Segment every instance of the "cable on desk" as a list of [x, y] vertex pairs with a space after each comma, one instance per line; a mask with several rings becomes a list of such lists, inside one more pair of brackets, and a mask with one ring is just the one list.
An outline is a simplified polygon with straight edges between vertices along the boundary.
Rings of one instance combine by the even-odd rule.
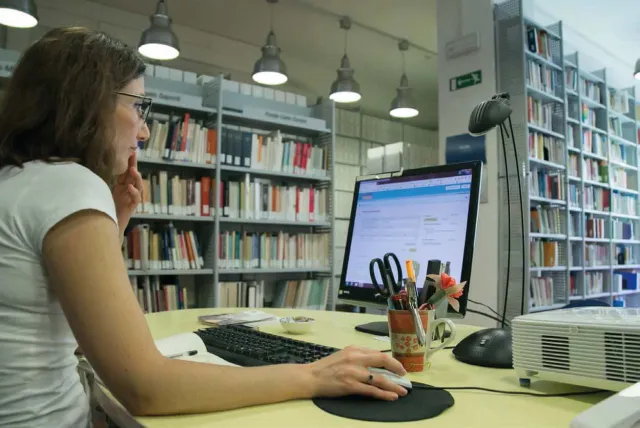
[[598, 394], [607, 391], [601, 390], [585, 391], [561, 393], [549, 394], [544, 394], [522, 391], [511, 391], [499, 390], [481, 387], [468, 386], [452, 387], [442, 387], [423, 385], [414, 384], [413, 388], [424, 389], [435, 389], [451, 391], [454, 390], [472, 390], [488, 392], [511, 395], [520, 395], [536, 397], [562, 397], [577, 396]]
[[[467, 300], [472, 303], [482, 306], [486, 308], [498, 317], [503, 317], [500, 314], [489, 306], [480, 302], [475, 301], [469, 298]], [[508, 326], [509, 323], [506, 319], [504, 324]]]
[[[472, 310], [474, 309], [466, 308], [467, 312], [469, 312], [484, 316], [491, 319], [496, 321], [502, 323], [502, 320], [493, 316], [480, 311]], [[506, 320], [505, 323], [506, 325]]]

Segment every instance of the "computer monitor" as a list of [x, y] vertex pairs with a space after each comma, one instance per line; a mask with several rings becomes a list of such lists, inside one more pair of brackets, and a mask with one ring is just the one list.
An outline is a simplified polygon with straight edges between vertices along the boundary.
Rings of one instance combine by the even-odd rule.
[[360, 177], [356, 180], [338, 296], [340, 302], [358, 306], [385, 309], [388, 302], [377, 294], [369, 274], [369, 263], [374, 258], [381, 258], [388, 252], [396, 253], [406, 278], [405, 260], [415, 260], [421, 265], [417, 281], [418, 293], [422, 289], [427, 273], [429, 261], [449, 262], [450, 273], [458, 282], [467, 281], [463, 294], [459, 299], [459, 311], [455, 311], [449, 304], [448, 317], [461, 318], [465, 316], [469, 289], [477, 219], [482, 168], [482, 162], [474, 161]]

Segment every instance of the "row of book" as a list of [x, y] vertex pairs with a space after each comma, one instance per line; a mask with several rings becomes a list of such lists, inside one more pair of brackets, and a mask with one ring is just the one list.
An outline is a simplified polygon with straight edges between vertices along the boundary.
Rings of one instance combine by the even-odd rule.
[[251, 177], [246, 173], [243, 179], [238, 181], [230, 180], [222, 180], [220, 192], [220, 206], [224, 217], [248, 219], [279, 220], [321, 223], [327, 221], [327, 189], [321, 189], [310, 186], [288, 185], [282, 185], [271, 180]]
[[526, 31], [526, 43], [528, 48], [530, 52], [537, 54], [546, 59], [552, 59], [551, 39], [550, 38], [547, 31], [537, 28], [533, 26], [527, 26]]
[[[279, 130], [266, 134], [257, 133], [250, 129], [224, 125], [220, 131], [220, 164], [225, 165], [313, 176], [327, 176], [328, 166], [328, 152], [323, 148], [297, 138], [286, 137]], [[202, 123], [191, 118], [189, 113], [185, 113], [183, 117], [171, 117], [167, 120], [152, 119], [150, 125], [150, 138], [139, 143], [140, 159], [179, 161], [200, 164], [215, 164], [217, 160], [218, 130], [208, 128]]]
[[609, 128], [609, 132], [614, 135], [621, 138], [625, 138], [624, 135], [621, 120], [619, 117], [609, 117], [609, 121], [608, 125]]
[[554, 95], [556, 94], [557, 86], [558, 88], [557, 81], [558, 73], [551, 69], [535, 61], [528, 59], [526, 65], [527, 84], [535, 89]]
[[246, 128], [223, 127], [221, 137], [221, 164], [256, 169], [313, 176], [326, 176], [328, 169], [328, 153], [324, 148], [314, 145], [310, 142], [299, 141], [286, 137], [278, 130], [265, 135], [253, 132]]
[[[584, 291], [587, 296], [603, 293], [605, 289], [605, 272], [595, 271], [593, 272], [585, 272], [584, 274], [583, 281]], [[582, 291], [577, 288], [578, 277], [576, 273], [570, 276], [570, 296], [578, 296], [582, 295]]]
[[209, 129], [201, 122], [195, 121], [188, 112], [181, 117], [172, 115], [165, 121], [152, 118], [149, 125], [150, 129], [150, 137], [145, 141], [139, 142], [139, 157], [143, 159], [160, 159], [201, 164], [211, 164], [216, 162], [217, 144], [217, 133], [215, 129]]
[[637, 207], [638, 199], [636, 196], [623, 194], [617, 192], [613, 192], [611, 197], [612, 205], [612, 213], [637, 216]]
[[627, 169], [613, 165], [611, 168], [611, 174], [610, 172], [611, 180], [611, 185], [620, 188], [628, 189], [630, 184], [634, 177], [632, 177], [628, 174]]
[[556, 207], [548, 207], [544, 206], [542, 207], [535, 207], [530, 210], [530, 215], [531, 233], [557, 234], [563, 234], [563, 222], [560, 209]]
[[302, 233], [298, 234], [285, 232], [265, 232], [226, 231], [219, 234], [219, 246], [220, 250], [219, 265], [222, 269], [260, 268], [294, 268], [323, 269], [329, 267], [330, 244], [330, 235], [326, 233], [310, 234]]
[[554, 302], [554, 293], [553, 278], [549, 276], [541, 276], [539, 277], [531, 277], [530, 282], [530, 292], [531, 306], [537, 308], [551, 306]]
[[601, 104], [603, 103], [602, 98], [601, 87], [599, 83], [588, 80], [581, 76], [580, 81], [580, 93], [582, 97], [588, 98], [591, 100]]
[[617, 90], [609, 88], [608, 100], [608, 104], [609, 108], [621, 114], [627, 114], [630, 112], [629, 103], [631, 97], [628, 91], [624, 90]]
[[613, 142], [610, 146], [610, 150], [611, 160], [617, 162], [622, 163], [633, 166], [636, 166], [635, 155], [635, 149], [633, 150], [629, 149], [626, 145]]
[[553, 241], [530, 240], [530, 263], [531, 267], [551, 267], [558, 266], [559, 253], [558, 242]]
[[591, 267], [605, 266], [610, 264], [609, 257], [609, 249], [607, 244], [587, 243], [589, 244], [585, 244], [584, 251], [584, 266]]
[[209, 216], [213, 215], [211, 208], [213, 189], [212, 184], [215, 180], [208, 176], [204, 176], [200, 178], [183, 178], [175, 173], [172, 177], [168, 171], [158, 171], [148, 174], [142, 174], [143, 182], [143, 199], [136, 209], [136, 213], [188, 216]]
[[539, 133], [534, 132], [529, 134], [529, 150], [530, 156], [534, 157], [534, 158], [562, 165], [564, 165], [564, 146], [562, 142], [556, 138]]
[[583, 179], [586, 180], [603, 183], [608, 183], [608, 168], [606, 162], [600, 160], [587, 158], [583, 158], [582, 163]]
[[570, 90], [572, 90], [576, 92], [578, 91], [578, 73], [577, 69], [570, 67], [565, 69], [565, 89]]
[[530, 195], [538, 197], [542, 197], [552, 199], [564, 199], [565, 187], [563, 183], [562, 176], [550, 172], [545, 170], [537, 169], [532, 169], [529, 175], [529, 183]]
[[614, 272], [612, 280], [612, 290], [614, 293], [629, 290], [638, 290], [638, 272]]
[[590, 238], [606, 238], [606, 220], [602, 218], [595, 218], [591, 217], [585, 219], [585, 237]]
[[125, 234], [122, 247], [122, 251], [126, 266], [130, 269], [143, 270], [179, 270], [202, 269], [204, 265], [202, 250], [196, 234], [191, 230], [180, 230], [173, 226], [173, 222], [153, 227], [148, 224], [139, 224], [128, 229]]
[[329, 286], [330, 278], [317, 278], [319, 279], [279, 281], [276, 283], [273, 301], [273, 307], [284, 308], [292, 308], [323, 309], [326, 307], [330, 285]]
[[584, 208], [589, 210], [604, 211], [609, 211], [610, 201], [610, 192], [606, 189], [596, 186], [585, 186], [584, 190], [583, 199]]
[[635, 229], [635, 224], [631, 221], [619, 219], [612, 219], [611, 222], [612, 222], [611, 226], [613, 239], [636, 240], [637, 238], [634, 233]]
[[540, 101], [530, 96], [527, 97], [528, 115], [528, 121], [529, 123], [544, 129], [553, 130], [553, 111], [554, 105], [550, 104], [544, 104]]
[[579, 160], [579, 156], [573, 153], [569, 153], [568, 156], [568, 163], [567, 161], [568, 172], [569, 176], [576, 177], [580, 177], [580, 170], [579, 166], [580, 164]]
[[615, 249], [616, 253], [616, 261], [617, 265], [636, 264], [637, 261], [637, 257], [634, 257], [634, 253], [637, 253], [632, 246], [621, 244], [617, 244]]
[[152, 313], [166, 311], [185, 309], [189, 309], [187, 288], [181, 286], [177, 277], [173, 278], [162, 278], [158, 276], [130, 276], [129, 278], [133, 291], [142, 310], [146, 313]]
[[607, 157], [607, 141], [606, 136], [597, 132], [594, 132], [590, 129], [582, 129], [582, 147], [584, 152], [590, 153], [598, 156]]
[[595, 110], [591, 108], [586, 104], [583, 104], [581, 110], [581, 122], [584, 124], [589, 125], [593, 127], [597, 127], [597, 116]]
[[178, 175], [169, 176], [168, 171], [160, 171], [143, 176], [143, 200], [136, 209], [136, 213], [206, 217], [216, 215], [216, 209], [220, 209], [221, 216], [250, 219], [302, 221], [307, 222], [325, 222], [327, 217], [327, 189], [318, 189], [311, 186], [287, 185], [272, 184], [271, 180], [256, 178], [246, 173], [242, 181], [221, 180], [218, 192], [219, 200], [218, 206], [214, 206], [216, 179], [208, 176], [197, 178], [182, 178]]
[[264, 307], [265, 284], [264, 281], [250, 281], [246, 282], [238, 281], [227, 281], [223, 282], [219, 282], [219, 298], [218, 307], [237, 307], [260, 308]]

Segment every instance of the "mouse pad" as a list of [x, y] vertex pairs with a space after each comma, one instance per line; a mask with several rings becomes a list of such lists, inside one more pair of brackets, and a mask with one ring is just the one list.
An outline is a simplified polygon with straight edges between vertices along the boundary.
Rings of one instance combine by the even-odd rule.
[[356, 420], [380, 422], [405, 422], [429, 419], [437, 416], [454, 405], [454, 399], [450, 393], [444, 390], [437, 389], [419, 388], [427, 385], [417, 382], [413, 382], [413, 390], [404, 397], [400, 397], [395, 401], [390, 402], [363, 396], [348, 396], [333, 398], [313, 398], [314, 404], [323, 410], [334, 415]]

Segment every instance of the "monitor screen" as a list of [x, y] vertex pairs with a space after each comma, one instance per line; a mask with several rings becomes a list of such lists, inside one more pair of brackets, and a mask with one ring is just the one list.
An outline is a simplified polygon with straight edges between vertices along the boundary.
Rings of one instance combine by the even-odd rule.
[[[459, 281], [469, 281], [477, 217], [481, 163], [467, 163], [424, 168], [408, 171], [399, 176], [363, 179], [356, 183], [339, 292], [339, 298], [367, 302], [385, 304], [384, 298], [377, 297], [369, 272], [369, 262], [375, 258], [381, 258], [388, 252], [396, 253], [406, 278], [405, 260], [415, 260], [421, 265], [417, 280], [418, 289], [422, 288], [428, 272], [429, 261], [435, 266], [448, 264], [450, 275]], [[464, 295], [459, 299], [461, 312], [466, 309], [467, 282]]]

